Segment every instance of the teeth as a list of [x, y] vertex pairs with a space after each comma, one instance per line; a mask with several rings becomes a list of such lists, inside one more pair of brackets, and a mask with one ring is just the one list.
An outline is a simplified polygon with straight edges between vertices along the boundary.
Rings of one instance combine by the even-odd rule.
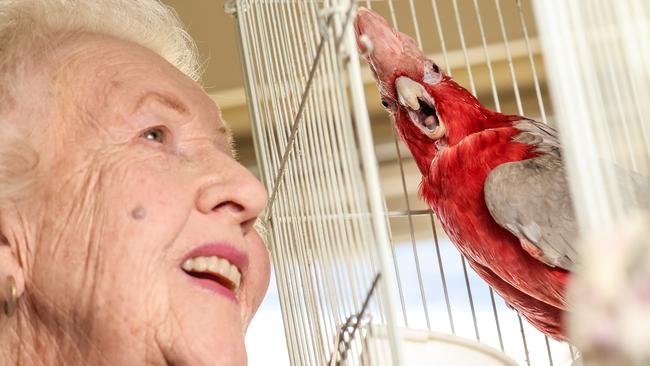
[[189, 259], [188, 259], [182, 264], [182, 268], [187, 271], [191, 271], [193, 268], [193, 259], [191, 258]]
[[425, 96], [427, 93], [423, 86], [419, 83], [418, 83], [407, 77], [401, 77], [397, 78], [395, 82], [396, 87], [399, 101], [402, 105], [407, 106], [414, 110], [419, 110], [420, 106], [418, 98]]
[[208, 257], [207, 263], [207, 267], [206, 269], [213, 273], [218, 273], [222, 272], [219, 267], [220, 259], [216, 257], [212, 256], [213, 257]]
[[193, 268], [197, 271], [204, 272], [207, 267], [207, 258], [205, 257], [198, 257], [194, 259], [194, 264]]
[[201, 256], [199, 257], [189, 258], [182, 263], [181, 268], [188, 272], [201, 272], [214, 274], [224, 278], [234, 284], [235, 293], [238, 292], [241, 281], [241, 274], [238, 268], [227, 260], [225, 259], [214, 256]]

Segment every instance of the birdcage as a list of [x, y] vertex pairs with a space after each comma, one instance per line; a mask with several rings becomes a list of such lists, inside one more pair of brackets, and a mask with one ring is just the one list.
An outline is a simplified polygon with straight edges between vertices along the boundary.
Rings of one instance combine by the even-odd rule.
[[[416, 197], [420, 174], [382, 109], [369, 71], [360, 61], [351, 27], [357, 5], [364, 5], [382, 14], [396, 28], [414, 37], [421, 49], [490, 108], [551, 123], [555, 121], [546, 86], [541, 47], [530, 0], [379, 0], [367, 1], [341, 0], [240, 0], [228, 2], [226, 8], [236, 19], [254, 138], [261, 177], [271, 196], [264, 218], [277, 281], [291, 364], [296, 365], [349, 364], [412, 364], [417, 347], [432, 343], [434, 350], [443, 343], [448, 356], [452, 343], [468, 355], [491, 358], [498, 364], [547, 365], [569, 364], [575, 357], [574, 348], [543, 336], [511, 309], [469, 267], [444, 234], [428, 207]], [[537, 3], [537, 14], [550, 14], [550, 9]], [[646, 87], [638, 87], [636, 98], [645, 95]], [[648, 147], [645, 130], [637, 132]], [[439, 364], [463, 364], [446, 361]]]

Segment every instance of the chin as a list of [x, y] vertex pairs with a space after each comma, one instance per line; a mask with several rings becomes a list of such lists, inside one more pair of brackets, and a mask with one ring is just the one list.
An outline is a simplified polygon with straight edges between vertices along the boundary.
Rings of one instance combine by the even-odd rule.
[[247, 355], [244, 343], [243, 341], [236, 344], [227, 341], [224, 343], [216, 342], [210, 347], [202, 350], [200, 359], [196, 360], [198, 362], [192, 362], [187, 365], [224, 366], [247, 366]]
[[170, 346], [168, 351], [163, 350], [164, 361], [161, 365], [188, 366], [243, 366], [247, 365], [247, 354], [243, 340], [239, 342], [232, 339], [222, 339], [210, 341], [195, 335], [193, 337], [182, 340]]
[[177, 346], [184, 345], [183, 353], [188, 357], [188, 363], [171, 363], [175, 365], [220, 366], [236, 366], [240, 365], [245, 366], [247, 363], [247, 356], [244, 339], [245, 334], [238, 316], [234, 319], [222, 312], [218, 318], [208, 319], [208, 313], [193, 309], [194, 315], [203, 319], [196, 319], [194, 324], [199, 326], [188, 329], [182, 333], [186, 336], [174, 345]]

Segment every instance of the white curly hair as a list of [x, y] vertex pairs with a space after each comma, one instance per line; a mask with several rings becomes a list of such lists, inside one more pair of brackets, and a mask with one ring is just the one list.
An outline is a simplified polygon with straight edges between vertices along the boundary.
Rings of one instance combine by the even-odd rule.
[[93, 33], [111, 36], [143, 46], [158, 54], [194, 80], [198, 82], [200, 71], [195, 44], [184, 29], [175, 11], [158, 0], [0, 0], [0, 205], [26, 191], [33, 179], [34, 169], [38, 162], [38, 155], [18, 129], [15, 122], [9, 122], [7, 117], [15, 104], [16, 91], [20, 88], [22, 75], [33, 57], [41, 57], [54, 40], [77, 33]]

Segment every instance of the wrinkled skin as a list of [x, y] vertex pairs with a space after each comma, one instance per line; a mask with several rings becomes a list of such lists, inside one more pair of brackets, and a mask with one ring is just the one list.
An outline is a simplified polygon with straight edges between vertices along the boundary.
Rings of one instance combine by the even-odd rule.
[[[0, 364], [41, 365], [65, 364], [76, 365], [245, 365], [244, 333], [268, 286], [270, 265], [267, 251], [252, 225], [266, 203], [266, 194], [260, 183], [233, 158], [228, 134], [218, 108], [199, 86], [153, 52], [136, 45], [108, 37], [85, 34], [69, 38], [57, 46], [53, 58], [30, 74], [10, 118], [24, 126], [40, 156], [36, 186], [30, 197], [1, 209], [2, 242], [0, 256], [2, 275], [11, 274], [17, 278], [20, 299], [18, 312], [11, 318], [0, 316]], [[249, 263], [243, 274], [238, 302], [197, 285], [180, 268], [184, 255], [201, 244], [226, 243], [247, 254]]]

